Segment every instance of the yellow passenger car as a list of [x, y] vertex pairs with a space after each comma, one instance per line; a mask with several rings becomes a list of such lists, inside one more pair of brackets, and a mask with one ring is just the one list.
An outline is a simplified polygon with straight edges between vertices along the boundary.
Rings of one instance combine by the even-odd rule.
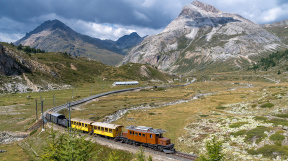
[[122, 131], [122, 127], [124, 126], [112, 124], [100, 122], [95, 122], [93, 123], [92, 124], [94, 131], [92, 131], [96, 134], [97, 134], [110, 137], [113, 138], [119, 136], [121, 136]]
[[71, 121], [71, 128], [79, 130], [86, 132], [91, 132], [92, 130], [92, 125], [91, 125], [94, 121], [80, 119], [78, 118], [72, 118]]

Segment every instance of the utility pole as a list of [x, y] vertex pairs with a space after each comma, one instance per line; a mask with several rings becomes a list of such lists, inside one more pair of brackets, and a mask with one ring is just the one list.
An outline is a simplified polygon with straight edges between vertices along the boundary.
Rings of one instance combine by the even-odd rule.
[[55, 94], [53, 94], [53, 103], [55, 109]]
[[74, 102], [73, 97], [74, 90], [72, 88], [72, 102], [73, 100]]
[[[43, 109], [43, 102], [45, 102], [41, 100], [41, 111], [43, 123], [42, 126], [43, 124], [42, 128], [42, 131], [45, 131], [44, 126], [44, 122]], [[41, 96], [41, 98], [42, 98], [42, 97]]]
[[38, 121], [37, 110], [37, 99], [35, 99], [36, 107], [36, 123]]
[[69, 130], [71, 133], [71, 113], [70, 106], [70, 102], [68, 103], [69, 117], [69, 123], [68, 128], [69, 126]]

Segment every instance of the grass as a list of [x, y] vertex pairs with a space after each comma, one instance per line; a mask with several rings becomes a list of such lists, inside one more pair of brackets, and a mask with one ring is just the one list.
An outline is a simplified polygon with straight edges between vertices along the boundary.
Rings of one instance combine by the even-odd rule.
[[284, 126], [288, 126], [288, 121], [283, 119], [279, 119], [273, 118], [275, 119], [272, 119], [269, 121], [266, 122], [272, 123], [276, 126], [280, 125]]
[[242, 126], [243, 125], [248, 124], [248, 122], [236, 122], [238, 123], [234, 123], [230, 125], [229, 124], [229, 128], [238, 128]]
[[283, 135], [279, 133], [274, 133], [276, 134], [272, 134], [269, 138], [271, 140], [275, 142], [275, 144], [280, 144], [281, 146], [281, 142], [285, 139], [285, 135], [284, 137]]
[[30, 159], [29, 155], [26, 154], [25, 150], [24, 150], [16, 143], [12, 143], [14, 144], [1, 144], [0, 146], [0, 150], [5, 150], [6, 152], [0, 154], [0, 160], [3, 161], [30, 161]]
[[247, 131], [245, 139], [246, 141], [253, 142], [254, 138], [256, 140], [256, 144], [257, 143], [261, 142], [263, 138], [267, 137], [267, 135], [263, 133], [266, 131], [269, 131], [270, 129], [271, 128], [260, 126], [258, 127], [257, 127], [251, 130]]
[[270, 103], [268, 102], [263, 104], [259, 107], [264, 108], [271, 108], [275, 105], [272, 103]]
[[267, 121], [268, 119], [266, 117], [260, 116], [256, 116], [253, 118], [257, 121]]
[[286, 159], [288, 155], [288, 146], [269, 145], [265, 144], [267, 145], [263, 145], [265, 146], [260, 148], [256, 150], [251, 149], [247, 151], [249, 152], [247, 153], [254, 155], [262, 154], [265, 157], [273, 158], [277, 156], [285, 156]]
[[208, 117], [210, 115], [198, 115], [201, 117]]
[[244, 135], [247, 133], [247, 130], [242, 130], [235, 132], [231, 132], [230, 135], [233, 135], [235, 137], [239, 136]]
[[223, 110], [227, 108], [228, 107], [219, 106], [215, 108], [218, 109]]
[[288, 114], [276, 114], [275, 116], [283, 118], [288, 118]]

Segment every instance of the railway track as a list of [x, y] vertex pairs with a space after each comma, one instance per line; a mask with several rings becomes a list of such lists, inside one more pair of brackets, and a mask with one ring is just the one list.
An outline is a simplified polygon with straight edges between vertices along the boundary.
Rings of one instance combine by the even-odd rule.
[[[167, 154], [163, 152], [157, 151], [154, 150], [147, 147], [142, 147], [145, 151], [147, 153], [153, 157], [153, 159], [158, 160], [163, 160], [178, 161], [193, 161], [198, 158], [197, 157], [197, 156], [189, 154], [178, 152], [177, 151], [173, 154]], [[118, 142], [113, 141], [115, 140], [107, 139], [107, 138], [95, 135], [92, 136], [92, 135], [85, 133], [81, 133], [81, 136], [88, 136], [94, 142], [96, 142], [103, 145], [109, 146], [109, 144], [112, 148], [129, 151], [135, 153], [138, 151], [139, 151], [139, 146], [132, 145], [124, 143]], [[62, 126], [50, 123], [46, 125], [50, 126], [49, 127], [53, 126], [53, 128], [62, 132], [66, 132], [69, 130], [68, 129]]]
[[[156, 154], [154, 155], [165, 157], [169, 159], [170, 160], [179, 160], [184, 161], [194, 160], [198, 157], [197, 156], [179, 152], [176, 151], [174, 154], [167, 154], [163, 152], [156, 151], [149, 148], [144, 147], [145, 151], [149, 153]], [[77, 105], [82, 104], [91, 100], [105, 96], [113, 94], [119, 93], [136, 90], [138, 89], [153, 88], [155, 88], [152, 86], [148, 86], [150, 87], [141, 87], [131, 88], [113, 91], [108, 92], [95, 95], [79, 100], [71, 102], [70, 105], [70, 107], [76, 106]], [[137, 152], [139, 149], [139, 147], [127, 144], [116, 142], [112, 140], [107, 139], [102, 137], [93, 137], [93, 141], [94, 139], [97, 143], [98, 138], [99, 139], [103, 141], [108, 142], [112, 144], [117, 145], [124, 147], [134, 148]], [[48, 112], [50, 111], [57, 112], [63, 109], [68, 107], [68, 104], [62, 104], [64, 105], [57, 106], [48, 110], [44, 112], [44, 115]], [[65, 131], [67, 129], [58, 125], [54, 125], [56, 124], [53, 125]], [[182, 85], [179, 86], [185, 86], [190, 84], [194, 82], [196, 80], [193, 80], [192, 82]], [[89, 135], [87, 134], [81, 134], [84, 135]], [[167, 86], [162, 86], [165, 87]]]

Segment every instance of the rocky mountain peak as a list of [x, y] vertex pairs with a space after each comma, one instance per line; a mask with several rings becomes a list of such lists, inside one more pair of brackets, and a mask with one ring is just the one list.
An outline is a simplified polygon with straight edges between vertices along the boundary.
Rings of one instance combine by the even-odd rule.
[[193, 5], [201, 9], [206, 11], [207, 12], [219, 13], [220, 11], [213, 6], [206, 4], [196, 0], [197, 1], [193, 1], [192, 4]]
[[222, 71], [226, 70], [238, 70], [244, 68], [252, 63], [264, 53], [283, 49], [285, 46], [278, 37], [270, 33], [257, 24], [254, 23], [236, 14], [223, 12], [210, 5], [197, 1], [184, 6], [179, 16], [174, 20], [159, 34], [147, 37], [137, 46], [132, 49], [128, 55], [124, 58], [123, 62], [148, 63], [157, 67], [158, 69], [178, 73], [191, 73], [198, 70], [203, 67], [216, 71], [218, 69]]

